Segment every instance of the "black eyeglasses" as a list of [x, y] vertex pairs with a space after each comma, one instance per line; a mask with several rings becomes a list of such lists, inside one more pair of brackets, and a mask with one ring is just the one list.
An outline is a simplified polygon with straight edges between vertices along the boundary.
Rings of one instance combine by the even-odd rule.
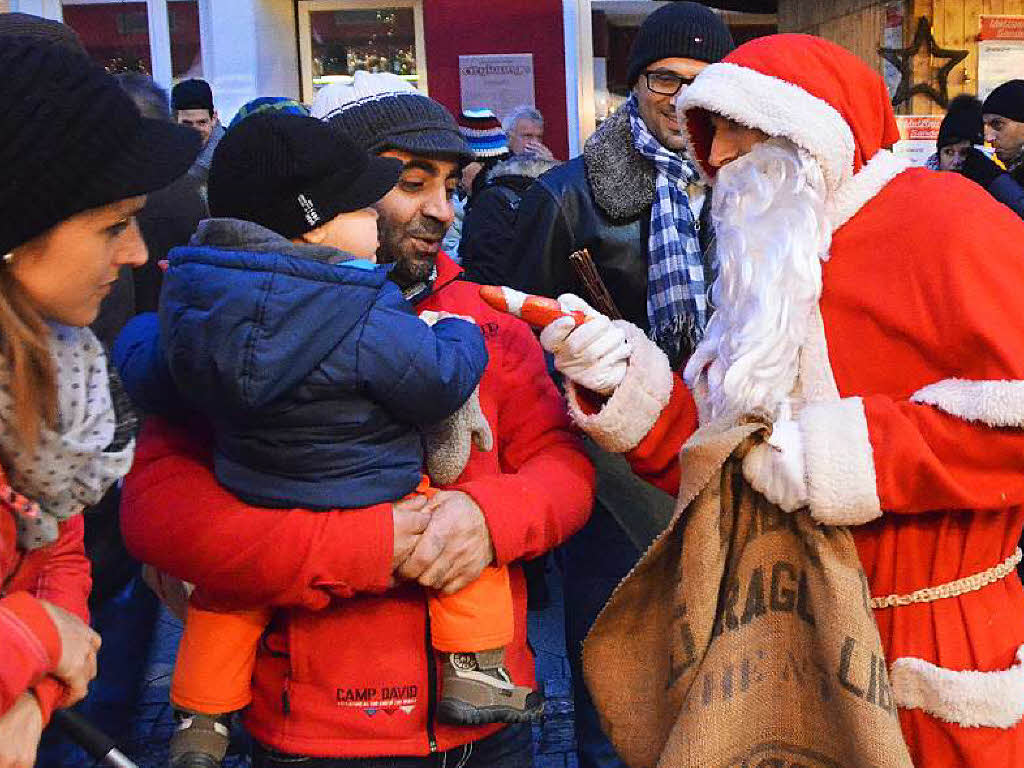
[[683, 86], [692, 84], [693, 78], [683, 77], [674, 73], [663, 71], [645, 71], [644, 73], [648, 89], [653, 92], [661, 95], [672, 96], [678, 93]]

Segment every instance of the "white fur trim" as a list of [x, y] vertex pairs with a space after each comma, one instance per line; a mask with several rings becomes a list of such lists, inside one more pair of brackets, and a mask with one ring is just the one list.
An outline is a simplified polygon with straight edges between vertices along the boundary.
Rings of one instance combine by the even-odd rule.
[[570, 414], [577, 425], [585, 431], [602, 447], [611, 452], [621, 453], [634, 449], [653, 427], [670, 398], [673, 387], [673, 377], [667, 357], [639, 328], [625, 321], [615, 321], [625, 332], [632, 349], [625, 377], [598, 413], [588, 415], [580, 408], [575, 386], [570, 380], [566, 380], [566, 395]]
[[998, 380], [976, 381], [960, 379], [946, 379], [924, 387], [910, 397], [912, 402], [931, 405], [949, 414], [969, 421], [980, 422], [992, 427], [1024, 427], [1024, 380]]
[[918, 658], [908, 657], [896, 659], [891, 668], [891, 685], [896, 705], [905, 709], [920, 709], [941, 720], [967, 727], [1013, 728], [1024, 716], [1024, 645], [1017, 650], [1016, 663], [1007, 670], [991, 672], [948, 670]]
[[888, 150], [880, 150], [870, 159], [866, 165], [849, 180], [832, 193], [827, 205], [833, 231], [837, 230], [853, 217], [865, 204], [879, 193], [890, 181], [909, 167], [909, 162], [896, 156]]
[[882, 515], [878, 497], [872, 447], [870, 443], [863, 404], [860, 398], [846, 398], [830, 403], [808, 404], [798, 419], [804, 443], [807, 480], [812, 518], [826, 525], [850, 525], [866, 523]]
[[[840, 189], [853, 175], [855, 143], [851, 129], [841, 115], [832, 105], [789, 82], [736, 64], [720, 62], [707, 66], [680, 99], [678, 110], [682, 113], [694, 108], [702, 108], [764, 132], [773, 137], [785, 137], [811, 153], [820, 163], [830, 193]], [[691, 157], [696, 157], [687, 122], [682, 120], [681, 128]]]

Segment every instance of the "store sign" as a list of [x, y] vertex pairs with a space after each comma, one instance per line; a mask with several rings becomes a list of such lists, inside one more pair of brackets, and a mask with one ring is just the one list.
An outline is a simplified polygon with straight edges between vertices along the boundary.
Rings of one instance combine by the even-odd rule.
[[521, 105], [535, 106], [533, 54], [494, 55], [459, 55], [459, 66], [462, 109], [491, 109], [500, 120], [513, 109]]
[[983, 100], [999, 85], [1009, 80], [1021, 78], [1024, 74], [1024, 16], [1016, 15], [981, 15], [978, 51], [978, 97]]
[[913, 166], [924, 166], [930, 156], [937, 151], [936, 144], [943, 115], [897, 115], [896, 119], [900, 135], [900, 139], [893, 147], [894, 154], [909, 161]]

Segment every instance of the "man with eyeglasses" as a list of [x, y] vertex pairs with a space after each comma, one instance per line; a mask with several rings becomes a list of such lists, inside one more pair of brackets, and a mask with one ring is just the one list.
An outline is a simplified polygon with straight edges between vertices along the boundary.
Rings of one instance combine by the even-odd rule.
[[[706, 66], [723, 58], [734, 46], [728, 29], [716, 12], [693, 2], [671, 2], [650, 15], [640, 27], [627, 64], [632, 93], [627, 103], [606, 120], [586, 144], [583, 155], [542, 175], [524, 196], [517, 221], [514, 251], [523, 255], [513, 284], [530, 292], [555, 297], [566, 292], [589, 297], [568, 259], [572, 252], [586, 247], [622, 316], [643, 329], [664, 350], [675, 368], [680, 370], [701, 337], [709, 312], [706, 295], [711, 282], [709, 209], [706, 191], [686, 153], [676, 114], [676, 102], [692, 79]], [[621, 458], [595, 448], [589, 452], [598, 472], [597, 502], [590, 523], [561, 549], [565, 583], [567, 645], [573, 666], [581, 768], [622, 765], [601, 730], [583, 684], [579, 656], [582, 640], [613, 589], [670, 515], [674, 500], [635, 478]]]

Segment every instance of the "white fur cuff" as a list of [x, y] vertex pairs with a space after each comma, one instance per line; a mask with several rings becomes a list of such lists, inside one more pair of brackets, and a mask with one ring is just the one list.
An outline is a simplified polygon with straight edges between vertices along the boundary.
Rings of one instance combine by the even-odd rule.
[[566, 379], [566, 394], [570, 415], [578, 426], [588, 433], [600, 446], [611, 452], [622, 453], [635, 448], [654, 425], [670, 398], [673, 386], [673, 377], [667, 357], [639, 328], [625, 321], [614, 321], [625, 333], [632, 350], [625, 376], [601, 410], [595, 414], [587, 414], [580, 408], [575, 384]]
[[804, 443], [807, 483], [812, 517], [820, 523], [830, 525], [852, 525], [865, 523], [882, 515], [878, 496], [872, 447], [870, 443], [863, 404], [860, 398], [846, 398], [835, 402], [807, 405], [799, 417], [799, 424]]
[[981, 727], [1012, 728], [1024, 717], [1024, 645], [1016, 653], [1016, 663], [1007, 670], [991, 672], [948, 670], [918, 658], [909, 657], [899, 658], [892, 664], [891, 681], [894, 698], [897, 706], [907, 709], [920, 709], [941, 720], [967, 727]]
[[982, 423], [992, 427], [1024, 427], [1024, 381], [1007, 380], [974, 381], [961, 379], [946, 379], [927, 386], [915, 393], [910, 398], [912, 402], [931, 405], [951, 415], [970, 421]]

